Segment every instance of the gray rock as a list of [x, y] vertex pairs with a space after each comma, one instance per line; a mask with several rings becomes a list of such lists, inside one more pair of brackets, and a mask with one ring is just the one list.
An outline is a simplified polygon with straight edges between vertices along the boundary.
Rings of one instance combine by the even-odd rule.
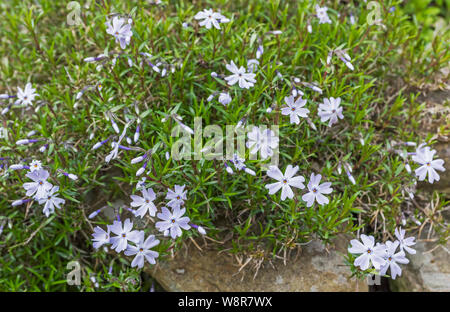
[[212, 250], [205, 250], [201, 252], [193, 246], [189, 247], [187, 252], [179, 251], [173, 260], [161, 261], [155, 266], [147, 268], [148, 272], [155, 278], [162, 287], [169, 291], [218, 291], [222, 292], [237, 291], [292, 291], [296, 292], [305, 291], [368, 291], [367, 282], [349, 279], [350, 271], [344, 264], [344, 256], [349, 240], [345, 238], [337, 238], [336, 243], [336, 248], [327, 251], [320, 242], [314, 242], [302, 247], [302, 251], [295, 260], [293, 256], [285, 266], [282, 260], [272, 261], [273, 267], [268, 264], [260, 268], [254, 280], [254, 271], [250, 271], [248, 266], [238, 273], [239, 266], [233, 257], [226, 252], [220, 252]]
[[411, 260], [409, 264], [403, 266], [402, 276], [396, 279], [391, 281], [391, 289], [394, 291], [423, 291], [446, 292], [450, 291], [450, 242], [445, 246], [441, 246], [431, 252], [426, 252], [434, 248], [433, 244], [426, 242], [419, 242], [414, 246], [417, 251], [416, 255], [410, 255], [406, 256]]

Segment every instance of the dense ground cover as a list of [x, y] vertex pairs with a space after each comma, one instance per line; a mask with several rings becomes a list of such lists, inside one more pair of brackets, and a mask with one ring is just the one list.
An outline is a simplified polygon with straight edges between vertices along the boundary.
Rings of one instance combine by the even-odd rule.
[[[448, 135], [448, 128], [442, 127], [424, 137], [418, 129], [418, 118], [423, 107], [412, 90], [427, 84], [440, 85], [435, 76], [449, 62], [448, 29], [433, 29], [435, 22], [447, 18], [445, 2], [429, 3], [435, 13], [425, 16], [415, 14], [422, 7], [390, 0], [368, 4], [358, 1], [164, 1], [158, 4], [147, 1], [89, 1], [71, 4], [42, 0], [1, 2], [0, 77], [1, 110], [0, 167], [0, 265], [0, 290], [74, 290], [66, 283], [67, 263], [79, 260], [84, 278], [79, 289], [92, 290], [96, 284], [89, 277], [101, 278], [101, 289], [135, 290], [148, 288], [139, 275], [142, 270], [131, 267], [133, 257], [93, 248], [92, 234], [96, 225], [104, 229], [113, 222], [95, 211], [120, 199], [125, 201], [114, 213], [120, 222], [129, 218], [135, 222], [133, 228], [154, 236], [161, 242], [152, 249], [160, 253], [155, 261], [165, 261], [187, 239], [196, 239], [206, 231], [208, 242], [220, 241], [230, 246], [228, 252], [250, 254], [256, 261], [286, 256], [300, 245], [317, 238], [331, 244], [336, 235], [344, 233], [373, 235], [378, 243], [395, 239], [395, 229], [401, 226], [411, 233], [428, 217], [412, 202], [418, 180], [425, 178], [417, 169], [426, 164], [419, 159], [426, 149], [423, 144], [432, 147], [437, 135]], [[199, 127], [195, 117], [201, 117], [203, 135], [209, 125], [217, 125], [225, 137], [226, 125], [274, 127], [279, 141], [263, 142], [244, 137], [271, 152], [279, 150], [278, 167], [284, 174], [289, 165], [298, 166], [295, 176], [304, 176], [279, 193], [271, 183], [284, 181], [274, 169], [268, 172], [264, 169], [273, 159], [251, 159], [252, 148], [245, 150], [245, 169], [235, 160], [206, 159], [204, 145], [209, 139], [206, 135], [198, 145]], [[65, 200], [60, 209], [43, 211], [45, 203], [26, 195], [25, 184], [31, 182], [27, 166], [37, 159], [49, 174], [48, 182], [59, 187], [58, 197]], [[161, 218], [148, 206], [141, 217], [133, 216], [141, 195], [138, 182], [153, 190], [156, 196], [148, 195], [160, 214], [164, 206], [183, 207], [190, 222], [178, 219], [183, 229], [181, 237], [165, 236]], [[172, 133], [179, 124], [185, 136], [192, 131], [191, 159], [176, 159], [173, 149], [178, 139]], [[320, 174], [323, 182], [331, 183], [332, 192], [324, 186], [325, 200], [319, 197], [314, 204], [306, 193], [315, 193], [311, 174]], [[203, 24], [198, 12], [210, 8], [223, 15], [209, 29]], [[250, 83], [231, 84], [232, 62], [244, 70]], [[448, 226], [438, 220], [434, 226], [435, 236], [443, 243], [448, 239]], [[132, 35], [115, 34], [114, 14], [128, 24]], [[25, 99], [21, 93], [28, 82], [36, 90], [37, 97]], [[179, 192], [181, 199], [177, 202], [177, 194], [167, 199], [165, 195], [183, 185], [187, 193]], [[363, 272], [352, 263], [356, 256], [349, 254], [349, 269], [359, 275]], [[303, 108], [289, 102], [299, 98], [305, 100]], [[437, 212], [449, 204], [441, 197]], [[341, 110], [328, 102], [339, 98]], [[324, 15], [315, 5], [329, 8]], [[337, 119], [330, 123], [326, 117], [334, 114]], [[288, 116], [292, 107], [299, 117]]]

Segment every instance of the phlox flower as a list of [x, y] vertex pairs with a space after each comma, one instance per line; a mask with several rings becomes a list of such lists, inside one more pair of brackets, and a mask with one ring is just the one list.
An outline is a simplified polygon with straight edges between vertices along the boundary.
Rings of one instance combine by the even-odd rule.
[[175, 185], [174, 190], [168, 189], [168, 192], [165, 198], [170, 200], [167, 205], [172, 208], [179, 208], [184, 204], [184, 200], [188, 199], [186, 198], [187, 190], [184, 190], [185, 186]]
[[374, 266], [376, 270], [380, 270], [381, 266], [385, 264], [384, 255], [385, 257], [386, 253], [384, 245], [379, 245], [375, 247], [375, 241], [373, 236], [366, 236], [365, 234], [361, 234], [362, 243], [356, 239], [350, 240], [351, 247], [348, 248], [348, 251], [353, 254], [360, 254], [360, 256], [355, 259], [354, 265], [360, 267], [364, 271], [370, 267], [370, 262]]
[[322, 177], [320, 174], [316, 175], [312, 172], [309, 182], [307, 186], [309, 191], [309, 193], [303, 195], [302, 198], [307, 204], [307, 207], [311, 207], [314, 203], [314, 201], [317, 201], [319, 205], [329, 204], [329, 199], [322, 194], [330, 194], [334, 190], [330, 187], [332, 182], [328, 182], [319, 184]]
[[29, 164], [30, 170], [31, 172], [42, 169], [42, 163], [38, 160], [34, 160]]
[[341, 99], [339, 98], [336, 99], [332, 97], [328, 98], [330, 99], [325, 98], [323, 104], [319, 104], [319, 107], [318, 114], [321, 118], [321, 121], [324, 122], [329, 120], [329, 122], [328, 126], [331, 126], [338, 121], [338, 118], [343, 119], [344, 117], [342, 113], [343, 109], [340, 105]]
[[144, 232], [140, 230], [139, 235], [139, 239], [135, 246], [129, 244], [124, 253], [125, 255], [130, 256], [135, 255], [135, 256], [131, 264], [132, 268], [133, 267], [143, 268], [145, 260], [152, 264], [156, 264], [155, 258], [159, 257], [159, 253], [150, 249], [154, 247], [160, 243], [160, 241], [156, 239], [154, 235], [150, 235], [145, 241], [144, 238]]
[[156, 222], [155, 226], [159, 231], [163, 232], [165, 236], [170, 235], [174, 239], [182, 235], [181, 228], [185, 230], [189, 230], [191, 226], [189, 225], [190, 217], [183, 217], [186, 210], [185, 208], [181, 209], [178, 207], [173, 208], [172, 212], [164, 206], [162, 212], [157, 214], [157, 217], [163, 221]]
[[240, 88], [243, 88], [248, 89], [251, 87], [253, 87], [256, 82], [255, 78], [256, 74], [252, 73], [247, 73], [245, 68], [242, 65], [239, 69], [233, 61], [231, 61], [231, 64], [226, 64], [226, 68], [233, 74], [224, 78], [229, 83], [227, 84], [231, 86], [237, 83], [238, 83]]
[[300, 168], [297, 166], [293, 167], [292, 165], [288, 165], [284, 174], [280, 171], [278, 167], [274, 166], [270, 166], [267, 172], [268, 176], [278, 181], [274, 183], [268, 184], [265, 186], [269, 191], [270, 195], [274, 194], [281, 189], [281, 200], [288, 198], [292, 199], [295, 196], [290, 186], [302, 189], [306, 186], [302, 183], [306, 179], [302, 176], [294, 176]]
[[151, 216], [155, 216], [157, 209], [153, 202], [156, 198], [156, 196], [152, 188], [147, 189], [143, 188], [141, 189], [143, 197], [135, 195], [131, 195], [131, 199], [134, 200], [130, 203], [131, 207], [140, 207], [136, 210], [135, 214], [136, 216], [140, 216], [141, 218], [148, 212]]
[[32, 102], [38, 94], [36, 93], [36, 89], [32, 88], [32, 84], [31, 83], [27, 83], [24, 89], [21, 89], [19, 86], [18, 89], [17, 98], [18, 98], [15, 103], [16, 104], [18, 105], [23, 104], [28, 105], [32, 105]]
[[108, 21], [104, 24], [106, 24], [107, 28], [106, 32], [111, 35], [115, 37], [117, 43], [118, 42], [119, 43], [121, 48], [124, 50], [129, 43], [132, 35], [131, 29], [131, 25], [125, 23], [125, 19], [117, 16], [116, 16], [112, 19], [112, 23], [111, 21]]
[[226, 17], [219, 13], [215, 12], [211, 9], [205, 9], [205, 10], [198, 12], [194, 17], [194, 19], [199, 20], [200, 20], [199, 25], [201, 26], [205, 26], [205, 28], [209, 29], [213, 26], [217, 29], [221, 29], [220, 24], [221, 23], [225, 23], [229, 21]]
[[44, 170], [45, 169], [42, 169], [31, 172], [26, 173], [26, 177], [30, 178], [34, 182], [28, 182], [23, 184], [24, 189], [27, 191], [25, 196], [33, 196], [38, 199], [45, 197], [47, 193], [52, 187], [53, 185], [47, 181], [49, 175], [48, 171]]
[[102, 246], [110, 243], [110, 229], [108, 225], [107, 227], [107, 231], [103, 230], [101, 227], [97, 226], [94, 229], [94, 233], [92, 233], [93, 239], [93, 246], [96, 250], [97, 249]]
[[441, 180], [436, 170], [445, 171], [445, 169], [443, 166], [445, 160], [439, 159], [432, 160], [437, 150], [432, 150], [427, 146], [425, 147], [419, 147], [416, 151], [416, 155], [412, 156], [413, 161], [418, 162], [421, 166], [414, 171], [419, 181], [424, 181], [428, 173], [428, 182], [431, 183]]
[[128, 245], [128, 241], [136, 243], [138, 242], [139, 238], [138, 234], [139, 232], [135, 230], [132, 230], [133, 224], [129, 219], [125, 219], [123, 226], [121, 221], [115, 220], [113, 224], [109, 226], [110, 231], [118, 236], [110, 237], [110, 241], [112, 245], [112, 249], [115, 249], [118, 253], [126, 249]]
[[406, 264], [410, 261], [405, 257], [405, 253], [401, 250], [397, 253], [394, 253], [399, 245], [399, 241], [392, 242], [388, 240], [385, 245], [386, 250], [386, 254], [384, 258], [385, 260], [385, 264], [381, 266], [380, 271], [380, 275], [385, 275], [388, 269], [390, 268], [390, 276], [395, 280], [397, 276], [401, 276], [402, 270], [400, 266], [396, 263]]
[[59, 209], [61, 208], [60, 205], [65, 203], [65, 200], [58, 197], [56, 197], [56, 194], [59, 190], [59, 186], [53, 186], [47, 193], [44, 197], [38, 200], [39, 204], [44, 204], [43, 212], [47, 217], [52, 213], [55, 211], [55, 207]]
[[320, 24], [324, 23], [328, 23], [331, 24], [331, 21], [327, 13], [328, 8], [326, 7], [321, 7], [318, 5], [316, 5], [315, 8], [316, 12], [316, 16], [319, 18], [319, 22]]
[[416, 250], [413, 249], [409, 246], [412, 246], [416, 244], [414, 241], [416, 237], [411, 237], [405, 238], [405, 230], [400, 227], [395, 229], [395, 235], [399, 243], [400, 250], [408, 252], [410, 254], [416, 254]]
[[263, 130], [256, 126], [247, 134], [248, 140], [246, 143], [247, 148], [249, 148], [251, 154], [256, 154], [259, 150], [262, 160], [264, 160], [273, 155], [273, 149], [278, 148], [279, 139], [272, 130], [268, 129]]
[[281, 111], [282, 115], [289, 115], [290, 117], [290, 123], [300, 124], [300, 121], [299, 117], [307, 117], [309, 112], [309, 110], [302, 107], [306, 105], [306, 100], [300, 97], [296, 100], [294, 102], [294, 96], [291, 95], [291, 96], [283, 98], [287, 106], [283, 107], [282, 107]]

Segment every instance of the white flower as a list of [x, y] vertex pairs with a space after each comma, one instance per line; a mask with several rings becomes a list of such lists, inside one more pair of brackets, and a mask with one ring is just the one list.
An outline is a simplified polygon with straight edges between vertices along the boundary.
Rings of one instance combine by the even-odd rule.
[[332, 97], [328, 98], [330, 99], [325, 98], [323, 104], [319, 104], [319, 107], [318, 114], [321, 118], [321, 121], [324, 122], [328, 120], [330, 120], [328, 126], [331, 126], [338, 121], [338, 118], [343, 119], [344, 117], [342, 113], [343, 109], [340, 105], [341, 99], [339, 98], [335, 99]]
[[154, 264], [156, 263], [155, 258], [159, 257], [159, 253], [150, 249], [154, 247], [160, 243], [160, 241], [156, 239], [154, 235], [150, 235], [144, 242], [144, 233], [142, 230], [139, 234], [139, 240], [136, 246], [128, 245], [128, 247], [125, 251], [124, 254], [128, 256], [136, 255], [131, 264], [132, 267], [138, 266], [136, 267], [141, 268], [144, 266], [144, 259], [148, 261], [149, 263]]
[[28, 182], [23, 184], [24, 189], [27, 191], [25, 196], [33, 196], [38, 199], [45, 197], [48, 191], [52, 188], [52, 184], [46, 181], [49, 176], [48, 170], [40, 169], [26, 174], [26, 177], [30, 178], [34, 182]]
[[55, 196], [56, 194], [59, 190], [59, 186], [53, 186], [47, 193], [45, 197], [41, 198], [38, 200], [39, 204], [45, 204], [43, 210], [44, 214], [48, 217], [49, 215], [55, 211], [55, 207], [59, 209], [61, 208], [60, 205], [65, 203], [65, 200]]
[[360, 267], [363, 271], [368, 269], [370, 266], [370, 262], [372, 263], [376, 270], [379, 270], [381, 266], [385, 264], [384, 255], [385, 257], [385, 249], [384, 245], [379, 245], [375, 248], [375, 241], [373, 236], [367, 236], [361, 233], [361, 239], [363, 244], [359, 241], [355, 239], [350, 241], [351, 247], [347, 250], [353, 254], [360, 254], [360, 256], [355, 259], [354, 265]]
[[42, 169], [42, 163], [38, 160], [34, 160], [29, 164], [30, 170], [31, 172]]
[[236, 84], [237, 82], [239, 83], [239, 87], [242, 88], [248, 89], [251, 87], [253, 87], [255, 82], [257, 81], [253, 78], [257, 75], [253, 73], [246, 73], [246, 69], [242, 66], [238, 69], [237, 67], [233, 61], [231, 61], [231, 64], [227, 64], [226, 67], [231, 73], [232, 71], [232, 75], [225, 77], [225, 79], [228, 83], [229, 86]]
[[115, 249], [118, 253], [126, 249], [128, 245], [128, 241], [132, 242], [137, 243], [139, 239], [139, 232], [135, 230], [132, 231], [133, 223], [128, 218], [124, 222], [123, 227], [121, 221], [114, 220], [114, 224], [110, 226], [110, 231], [117, 235], [117, 236], [109, 238], [112, 245], [111, 249]]
[[416, 151], [416, 155], [412, 156], [413, 160], [422, 166], [415, 170], [416, 177], [417, 176], [419, 181], [423, 181], [428, 173], [428, 179], [429, 183], [433, 183], [435, 181], [439, 181], [440, 178], [436, 170], [445, 171], [445, 168], [443, 167], [444, 161], [440, 159], [433, 160], [434, 155], [436, 152], [436, 150], [432, 150], [427, 146], [423, 148], [419, 147]]
[[397, 276], [401, 276], [402, 271], [400, 267], [397, 263], [406, 264], [410, 261], [405, 257], [405, 253], [402, 250], [397, 253], [394, 253], [399, 245], [399, 241], [391, 242], [392, 241], [387, 241], [385, 246], [386, 250], [386, 254], [384, 258], [386, 262], [381, 266], [380, 270], [380, 274], [384, 276], [390, 267], [390, 276], [395, 280]]
[[212, 25], [217, 29], [221, 29], [220, 27], [220, 23], [225, 23], [229, 21], [226, 17], [219, 13], [215, 12], [211, 9], [206, 9], [204, 10], [199, 12], [193, 17], [197, 20], [203, 20], [199, 22], [200, 27], [201, 26], [205, 26], [207, 29], [211, 29]]
[[221, 92], [218, 99], [219, 103], [220, 103], [226, 106], [227, 105], [232, 101], [232, 99], [228, 92]]
[[395, 229], [395, 235], [397, 239], [399, 242], [400, 250], [402, 250], [407, 252], [410, 254], [416, 254], [416, 250], [415, 250], [409, 247], [415, 245], [415, 237], [411, 237], [405, 238], [405, 230], [400, 227]]
[[315, 199], [319, 205], [329, 204], [329, 199], [322, 194], [330, 194], [334, 190], [330, 187], [332, 182], [323, 183], [319, 185], [320, 181], [322, 177], [320, 174], [316, 175], [312, 172], [309, 182], [307, 186], [309, 191], [309, 193], [303, 195], [302, 198], [307, 204], [307, 207], [311, 207], [314, 203]]
[[142, 193], [143, 197], [142, 197], [135, 195], [131, 195], [131, 199], [134, 201], [129, 204], [133, 207], [140, 207], [136, 211], [135, 215], [138, 216], [142, 217], [148, 212], [151, 216], [155, 216], [156, 214], [157, 209], [153, 202], [156, 198], [156, 196], [152, 188], [147, 189], [143, 188]]
[[175, 185], [174, 190], [168, 189], [168, 192], [165, 198], [170, 200], [167, 205], [172, 208], [179, 208], [184, 204], [184, 200], [188, 199], [186, 198], [187, 190], [184, 190], [185, 186]]
[[328, 16], [327, 12], [328, 8], [326, 7], [321, 7], [317, 5], [315, 7], [316, 12], [316, 16], [319, 18], [319, 22], [320, 24], [325, 23], [330, 23], [331, 25], [331, 21]]
[[28, 105], [32, 105], [32, 102], [38, 94], [34, 92], [37, 90], [33, 88], [31, 83], [27, 83], [24, 90], [22, 90], [19, 86], [17, 96], [18, 100], [14, 103], [18, 105], [23, 104]]
[[251, 154], [256, 154], [259, 150], [261, 155], [262, 160], [266, 159], [273, 155], [273, 149], [278, 148], [279, 139], [272, 130], [268, 129], [261, 131], [261, 129], [257, 127], [253, 127], [252, 131], [247, 134], [248, 140], [246, 143], [247, 148], [249, 148]]
[[300, 124], [300, 121], [299, 117], [307, 117], [309, 112], [309, 110], [302, 107], [306, 104], [306, 100], [299, 97], [294, 103], [294, 96], [290, 95], [292, 96], [286, 97], [285, 96], [284, 100], [287, 105], [288, 106], [283, 107], [281, 111], [282, 115], [289, 115], [290, 117], [290, 123]]
[[290, 186], [302, 189], [306, 188], [303, 183], [305, 180], [303, 176], [294, 176], [300, 168], [297, 166], [293, 167], [292, 165], [288, 165], [284, 174], [280, 171], [278, 167], [274, 166], [270, 166], [268, 172], [267, 170], [267, 175], [272, 178], [280, 182], [268, 184], [265, 187], [269, 190], [269, 194], [272, 195], [279, 191], [278, 190], [282, 189], [281, 196], [281, 200], [288, 198], [292, 199], [295, 196]]
[[96, 250], [97, 249], [102, 246], [110, 243], [110, 230], [108, 225], [107, 227], [107, 231], [104, 231], [101, 227], [97, 226], [94, 229], [94, 233], [92, 233], [93, 239], [93, 246]]
[[170, 212], [166, 207], [162, 207], [162, 212], [157, 214], [157, 217], [163, 220], [156, 223], [155, 225], [158, 230], [165, 233], [163, 234], [166, 236], [170, 235], [174, 239], [182, 234], [181, 228], [186, 230], [190, 229], [189, 221], [190, 221], [189, 217], [183, 217], [186, 209], [185, 208], [181, 209], [178, 207], [173, 208], [173, 212]]
[[107, 27], [107, 28], [106, 32], [109, 34], [114, 36], [116, 40], [116, 42], [119, 42], [122, 49], [125, 49], [126, 47], [130, 42], [130, 41], [132, 34], [131, 29], [131, 25], [129, 24], [125, 24], [125, 20], [124, 18], [120, 18], [117, 16], [115, 16], [112, 21], [108, 21], [105, 23]]

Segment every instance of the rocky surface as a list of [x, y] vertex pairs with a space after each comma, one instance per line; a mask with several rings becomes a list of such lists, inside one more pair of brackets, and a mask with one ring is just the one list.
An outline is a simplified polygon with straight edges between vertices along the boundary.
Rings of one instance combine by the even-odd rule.
[[153, 267], [147, 267], [148, 272], [168, 291], [217, 291], [221, 292], [236, 291], [273, 291], [277, 292], [286, 291], [300, 292], [323, 291], [368, 291], [367, 282], [349, 279], [350, 271], [344, 264], [344, 256], [348, 242], [346, 238], [336, 239], [336, 248], [328, 252], [320, 242], [314, 242], [302, 247], [302, 251], [296, 260], [291, 259], [285, 266], [281, 260], [272, 262], [274, 267], [267, 265], [260, 268], [255, 279], [253, 279], [254, 272], [250, 271], [247, 267], [238, 273], [240, 267], [235, 259], [226, 252], [210, 251], [206, 250], [200, 251], [192, 245], [185, 251], [179, 251], [174, 260], [161, 262]]
[[445, 246], [440, 247], [430, 252], [435, 244], [424, 242], [419, 242], [415, 245], [417, 252], [415, 255], [407, 255], [411, 262], [404, 267], [402, 276], [391, 282], [391, 291], [429, 291], [450, 292], [450, 242]]

